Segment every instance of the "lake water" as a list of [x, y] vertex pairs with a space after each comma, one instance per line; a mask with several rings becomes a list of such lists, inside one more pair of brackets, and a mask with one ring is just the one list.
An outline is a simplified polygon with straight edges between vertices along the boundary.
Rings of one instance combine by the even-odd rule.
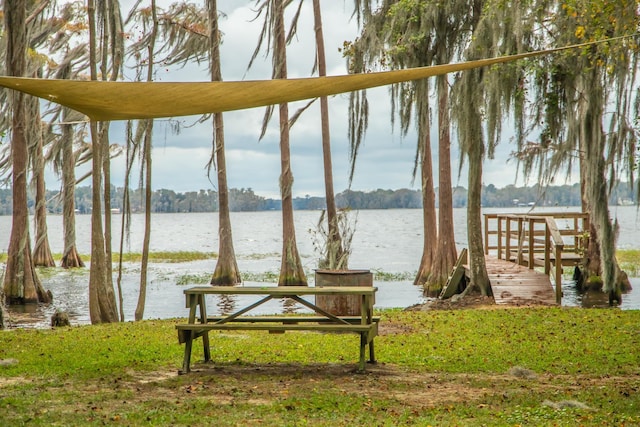
[[[412, 273], [416, 271], [422, 254], [422, 211], [417, 210], [365, 210], [351, 213], [355, 226], [350, 267], [388, 273]], [[261, 212], [239, 212], [231, 214], [235, 250], [239, 269], [244, 273], [278, 273], [280, 266], [281, 238], [281, 213], [277, 211]], [[153, 214], [152, 219], [151, 251], [185, 251], [218, 252], [217, 213], [192, 213], [188, 214]], [[88, 323], [88, 270], [66, 271], [59, 269], [49, 269], [41, 273], [42, 283], [54, 293], [54, 303], [48, 307], [30, 307], [31, 313], [12, 313], [13, 320], [21, 325], [41, 326], [56, 308], [70, 312], [74, 324]], [[176, 285], [177, 281], [187, 275], [202, 277], [214, 271], [215, 259], [175, 264], [152, 264], [150, 268], [145, 318], [185, 317], [183, 286]], [[411, 280], [374, 282], [379, 289], [376, 301], [376, 308], [401, 308], [424, 302], [421, 288], [412, 285]], [[298, 248], [306, 269], [312, 272], [316, 265], [312, 233], [321, 214], [317, 211], [297, 211], [295, 215]], [[617, 218], [620, 226], [618, 248], [640, 248], [640, 217], [636, 207], [612, 207], [611, 214]], [[139, 279], [139, 264], [126, 264], [122, 281], [125, 319], [132, 319], [136, 304]], [[143, 214], [132, 215], [131, 235], [124, 252], [141, 252], [144, 224]], [[90, 253], [90, 215], [78, 215], [76, 231], [79, 252]], [[62, 216], [50, 215], [48, 221], [50, 246], [54, 253], [62, 253]], [[466, 247], [466, 209], [455, 209], [456, 244], [459, 248]], [[623, 297], [623, 309], [640, 309], [640, 279], [634, 277], [631, 282], [637, 290]], [[0, 250], [6, 252], [10, 233], [11, 217], [0, 215]], [[576, 294], [570, 283], [565, 283], [563, 305], [582, 305], [582, 297]], [[261, 307], [262, 315], [291, 309], [279, 305], [277, 301]], [[239, 298], [235, 301], [217, 299], [218, 311], [228, 310], [230, 305], [243, 305], [246, 301]], [[120, 236], [120, 214], [113, 217], [114, 236]], [[553, 208], [552, 211], [576, 211], [578, 208]], [[119, 246], [119, 237], [114, 237], [113, 246], [115, 252]], [[527, 208], [513, 208], [512, 212], [525, 213]], [[485, 209], [485, 213], [506, 211], [504, 209]]]

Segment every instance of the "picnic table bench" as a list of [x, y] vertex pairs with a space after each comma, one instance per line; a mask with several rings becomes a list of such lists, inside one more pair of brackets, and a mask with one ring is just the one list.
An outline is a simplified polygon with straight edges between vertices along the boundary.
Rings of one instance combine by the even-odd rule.
[[[214, 330], [265, 330], [271, 333], [282, 333], [286, 331], [309, 331], [343, 333], [354, 333], [360, 335], [360, 353], [358, 371], [365, 372], [365, 348], [369, 346], [369, 363], [375, 363], [374, 345], [373, 340], [378, 333], [379, 317], [373, 315], [374, 298], [377, 288], [360, 286], [348, 287], [267, 286], [199, 286], [184, 290], [186, 306], [189, 310], [188, 323], [176, 325], [179, 342], [185, 344], [183, 365], [179, 373], [190, 373], [191, 356], [193, 341], [202, 336], [205, 363], [211, 360], [210, 342], [208, 332]], [[317, 295], [355, 295], [361, 298], [361, 316], [336, 316], [302, 297]], [[207, 316], [205, 295], [254, 295], [263, 298], [230, 314], [211, 317]], [[272, 299], [288, 299], [301, 304], [314, 311], [316, 315], [309, 316], [285, 315], [261, 316], [250, 316], [245, 314]]]

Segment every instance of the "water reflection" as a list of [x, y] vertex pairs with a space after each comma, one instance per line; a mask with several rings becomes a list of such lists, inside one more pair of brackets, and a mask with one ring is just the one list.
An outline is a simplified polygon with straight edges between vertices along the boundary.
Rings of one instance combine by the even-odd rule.
[[[58, 310], [67, 311], [72, 325], [90, 324], [88, 301], [88, 274], [72, 273], [63, 272], [45, 279], [45, 287], [53, 292], [54, 300], [50, 305], [32, 305], [25, 307], [9, 307], [9, 328], [49, 328], [51, 316]], [[185, 286], [177, 285], [175, 280], [166, 277], [167, 267], [153, 270], [147, 293], [144, 318], [151, 319], [184, 318], [189, 314], [184, 303], [184, 292]], [[376, 309], [403, 308], [426, 302], [422, 294], [422, 287], [414, 286], [411, 281], [374, 282], [378, 289], [375, 305]], [[571, 280], [563, 283], [563, 294], [562, 307], [608, 307], [608, 298], [603, 294], [579, 294]], [[222, 295], [210, 300], [209, 316], [226, 315], [255, 302], [250, 296]], [[124, 312], [126, 320], [133, 320], [138, 295], [139, 275], [138, 271], [130, 270], [123, 275]], [[270, 315], [284, 313], [311, 313], [310, 309], [291, 300], [271, 300], [255, 308], [250, 313], [256, 315]], [[630, 278], [635, 290], [623, 295], [620, 309], [640, 309], [640, 278]], [[208, 271], [209, 267], [194, 263], [185, 263], [184, 271]], [[258, 286], [270, 285], [260, 282], [247, 282], [247, 285]]]
[[296, 313], [300, 311], [300, 307], [296, 301], [289, 298], [285, 298], [281, 301], [282, 307], [282, 312], [286, 314], [291, 314]]
[[[562, 289], [563, 293], [562, 304], [564, 306], [590, 308], [610, 308], [608, 294], [601, 291], [591, 291], [579, 292], [575, 286], [575, 282], [570, 280], [563, 283]], [[631, 284], [633, 288], [631, 291], [622, 294], [622, 303], [616, 307], [624, 310], [635, 309], [640, 309], [640, 278], [630, 278]]]
[[227, 315], [232, 313], [236, 310], [237, 304], [237, 296], [233, 295], [217, 295], [216, 298], [217, 300], [216, 305], [218, 308], [218, 312], [222, 315]]
[[609, 297], [607, 293], [599, 291], [585, 291], [581, 296], [581, 306], [585, 308], [604, 308], [609, 307]]

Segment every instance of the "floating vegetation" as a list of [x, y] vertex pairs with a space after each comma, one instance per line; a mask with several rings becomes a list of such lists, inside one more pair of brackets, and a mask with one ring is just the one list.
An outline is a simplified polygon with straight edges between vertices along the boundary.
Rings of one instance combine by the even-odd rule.
[[185, 285], [199, 285], [211, 283], [210, 282], [212, 274], [207, 274], [201, 273], [203, 274], [186, 274], [179, 276], [176, 280], [176, 285], [184, 286]]
[[[164, 251], [159, 252], [149, 252], [149, 262], [164, 263], [178, 263], [205, 260], [215, 259], [219, 256], [213, 252], [183, 251], [170, 252]], [[124, 253], [122, 259], [123, 262], [140, 262], [142, 259], [142, 254], [138, 253]], [[113, 262], [119, 262], [119, 254], [115, 253], [113, 255]]]
[[270, 258], [276, 258], [281, 257], [279, 253], [272, 252], [270, 253], [255, 253], [247, 255], [242, 255], [237, 257], [240, 258], [250, 260], [260, 260]]
[[630, 276], [632, 277], [636, 277], [640, 276], [640, 249], [618, 249], [616, 252], [616, 257], [619, 263], [620, 268]]
[[386, 272], [379, 269], [375, 269], [371, 271], [374, 273], [374, 281], [380, 281], [384, 282], [393, 281], [412, 281], [416, 276], [417, 272]]
[[252, 272], [241, 272], [241, 276], [243, 281], [259, 282], [267, 282], [274, 283], [279, 280], [279, 272], [269, 271], [265, 272], [258, 272], [260, 273]]

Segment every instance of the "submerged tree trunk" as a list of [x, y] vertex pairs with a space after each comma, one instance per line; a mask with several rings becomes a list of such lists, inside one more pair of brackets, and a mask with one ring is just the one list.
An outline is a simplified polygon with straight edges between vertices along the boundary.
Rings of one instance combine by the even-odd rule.
[[[62, 173], [63, 219], [64, 249], [61, 262], [61, 267], [66, 268], [73, 268], [84, 267], [84, 263], [77, 252], [75, 226], [75, 168], [76, 160], [73, 148], [73, 129], [71, 124], [64, 123], [61, 127], [62, 135]], [[64, 107], [63, 119], [66, 123], [69, 117], [69, 109]]]
[[[8, 254], [3, 286], [7, 304], [19, 304], [43, 302], [51, 302], [51, 294], [44, 291], [35, 270], [31, 255], [28, 220], [27, 189], [28, 149], [27, 132], [27, 114], [25, 96], [22, 92], [11, 91], [10, 97], [12, 108], [11, 141], [13, 205], [12, 214], [12, 225], [9, 243]], [[4, 4], [5, 20], [5, 28], [7, 40], [6, 53], [6, 71], [9, 76], [24, 76], [26, 69], [26, 61], [27, 39], [25, 22], [26, 16], [25, 2], [18, 0], [6, 0]]]
[[[151, 226], [152, 194], [152, 189], [151, 185], [152, 175], [152, 142], [153, 120], [145, 120], [145, 129], [143, 149], [143, 161], [145, 173], [145, 224], [143, 240], [139, 294], [134, 316], [136, 321], [143, 320], [146, 299], [147, 283], [148, 281], [147, 276], [149, 257]], [[155, 2], [152, 2], [154, 11], [155, 15]]]
[[448, 94], [449, 89], [446, 75], [437, 77], [438, 93], [439, 161], [439, 183], [438, 234], [438, 243], [435, 260], [428, 281], [428, 285], [433, 291], [438, 292], [446, 281], [451, 269], [456, 262], [457, 254], [454, 235], [452, 189], [450, 154], [450, 128]]
[[480, 140], [470, 145], [468, 155], [469, 162], [468, 175], [468, 182], [467, 229], [469, 252], [470, 278], [470, 286], [478, 289], [483, 296], [492, 296], [492, 290], [490, 281], [487, 273], [483, 242], [482, 227], [481, 201], [482, 183], [482, 167], [484, 155], [483, 145]]
[[45, 162], [44, 161], [42, 124], [40, 118], [39, 100], [33, 99], [29, 108], [30, 118], [33, 128], [29, 134], [35, 139], [34, 152], [34, 158], [32, 163], [36, 190], [35, 203], [35, 243], [33, 251], [33, 261], [35, 266], [48, 267], [54, 267], [55, 263], [51, 252], [48, 238], [46, 198], [46, 189], [44, 175]]
[[582, 95], [580, 103], [581, 122], [580, 135], [585, 147], [586, 194], [591, 206], [591, 221], [594, 225], [602, 259], [602, 269], [603, 291], [609, 294], [609, 301], [611, 305], [621, 303], [621, 291], [616, 280], [617, 271], [615, 256], [615, 239], [616, 229], [609, 218], [608, 199], [606, 188], [604, 148], [605, 140], [601, 120], [604, 106], [599, 101], [602, 97], [602, 89], [595, 71], [586, 71], [581, 80], [581, 91]]
[[[279, 107], [281, 168], [280, 185], [282, 204], [283, 236], [283, 245], [281, 266], [278, 284], [280, 286], [301, 285], [306, 286], [307, 282], [297, 247], [294, 222], [292, 197], [293, 175], [291, 169], [290, 154], [288, 104], [282, 102]], [[273, 12], [275, 21], [274, 32], [274, 56], [275, 78], [286, 79], [287, 75], [286, 50], [284, 20], [284, 0], [274, 0]]]
[[[102, 147], [106, 140], [101, 133], [105, 128], [94, 121], [90, 122], [92, 148], [92, 184], [91, 245], [91, 257], [89, 281], [89, 305], [90, 319], [93, 324], [107, 322], [118, 322], [118, 315], [111, 275], [111, 258], [107, 259], [107, 253], [105, 249], [105, 236], [102, 225], [102, 188], [103, 158], [105, 151]], [[88, 0], [88, 16], [89, 20], [91, 79], [97, 81], [96, 50], [96, 30], [95, 21], [96, 13], [94, 0]], [[105, 186], [110, 185], [106, 181]]]
[[[233, 242], [230, 214], [225, 151], [224, 124], [222, 113], [215, 113], [213, 117], [214, 135], [214, 145], [218, 190], [219, 209], [218, 207], [219, 225], [218, 231], [219, 239], [219, 252], [216, 266], [211, 281], [211, 285], [234, 285], [241, 282], [241, 278], [237, 264]], [[208, 8], [210, 27], [210, 69], [212, 81], [222, 81], [220, 57], [220, 50], [221, 36], [218, 25], [217, 0], [209, 0]]]
[[[435, 199], [435, 191], [433, 177], [433, 171], [431, 150], [430, 121], [428, 104], [425, 102], [420, 110], [424, 109], [426, 111], [419, 111], [419, 119], [422, 124], [419, 133], [421, 181], [422, 196], [423, 236], [423, 251], [418, 271], [413, 283], [416, 285], [424, 286], [428, 279], [431, 272], [436, 253], [438, 236], [437, 223], [437, 217]], [[428, 79], [420, 83], [428, 86]], [[424, 92], [428, 94], [428, 87]]]
[[91, 255], [89, 285], [89, 305], [90, 317], [92, 324], [114, 322], [118, 321], [117, 307], [112, 282], [108, 277], [110, 270], [107, 265], [112, 263], [107, 257], [105, 249], [105, 237], [102, 226], [102, 165], [102, 147], [103, 139], [99, 133], [98, 123], [91, 121], [91, 136], [93, 148], [92, 171], [92, 208], [91, 221], [92, 225], [91, 238]]
[[[324, 172], [325, 195], [327, 214], [327, 256], [331, 257], [332, 261], [328, 260], [328, 265], [340, 266], [344, 269], [348, 269], [347, 260], [344, 256], [344, 248], [340, 231], [335, 200], [332, 167], [330, 127], [328, 101], [328, 97], [320, 97], [321, 128]], [[313, 0], [314, 23], [319, 77], [326, 76], [326, 59], [324, 42], [320, 0]]]
[[[146, 298], [148, 277], [147, 279], [149, 257], [151, 226], [152, 194], [152, 156], [153, 120], [144, 120], [144, 135], [142, 157], [142, 162], [145, 173], [144, 184], [145, 182], [145, 224], [143, 240], [139, 294], [134, 316], [136, 321], [143, 320]], [[158, 25], [156, 2], [151, 0], [152, 28], [148, 46], [147, 81], [153, 81], [153, 74], [154, 54]]]

